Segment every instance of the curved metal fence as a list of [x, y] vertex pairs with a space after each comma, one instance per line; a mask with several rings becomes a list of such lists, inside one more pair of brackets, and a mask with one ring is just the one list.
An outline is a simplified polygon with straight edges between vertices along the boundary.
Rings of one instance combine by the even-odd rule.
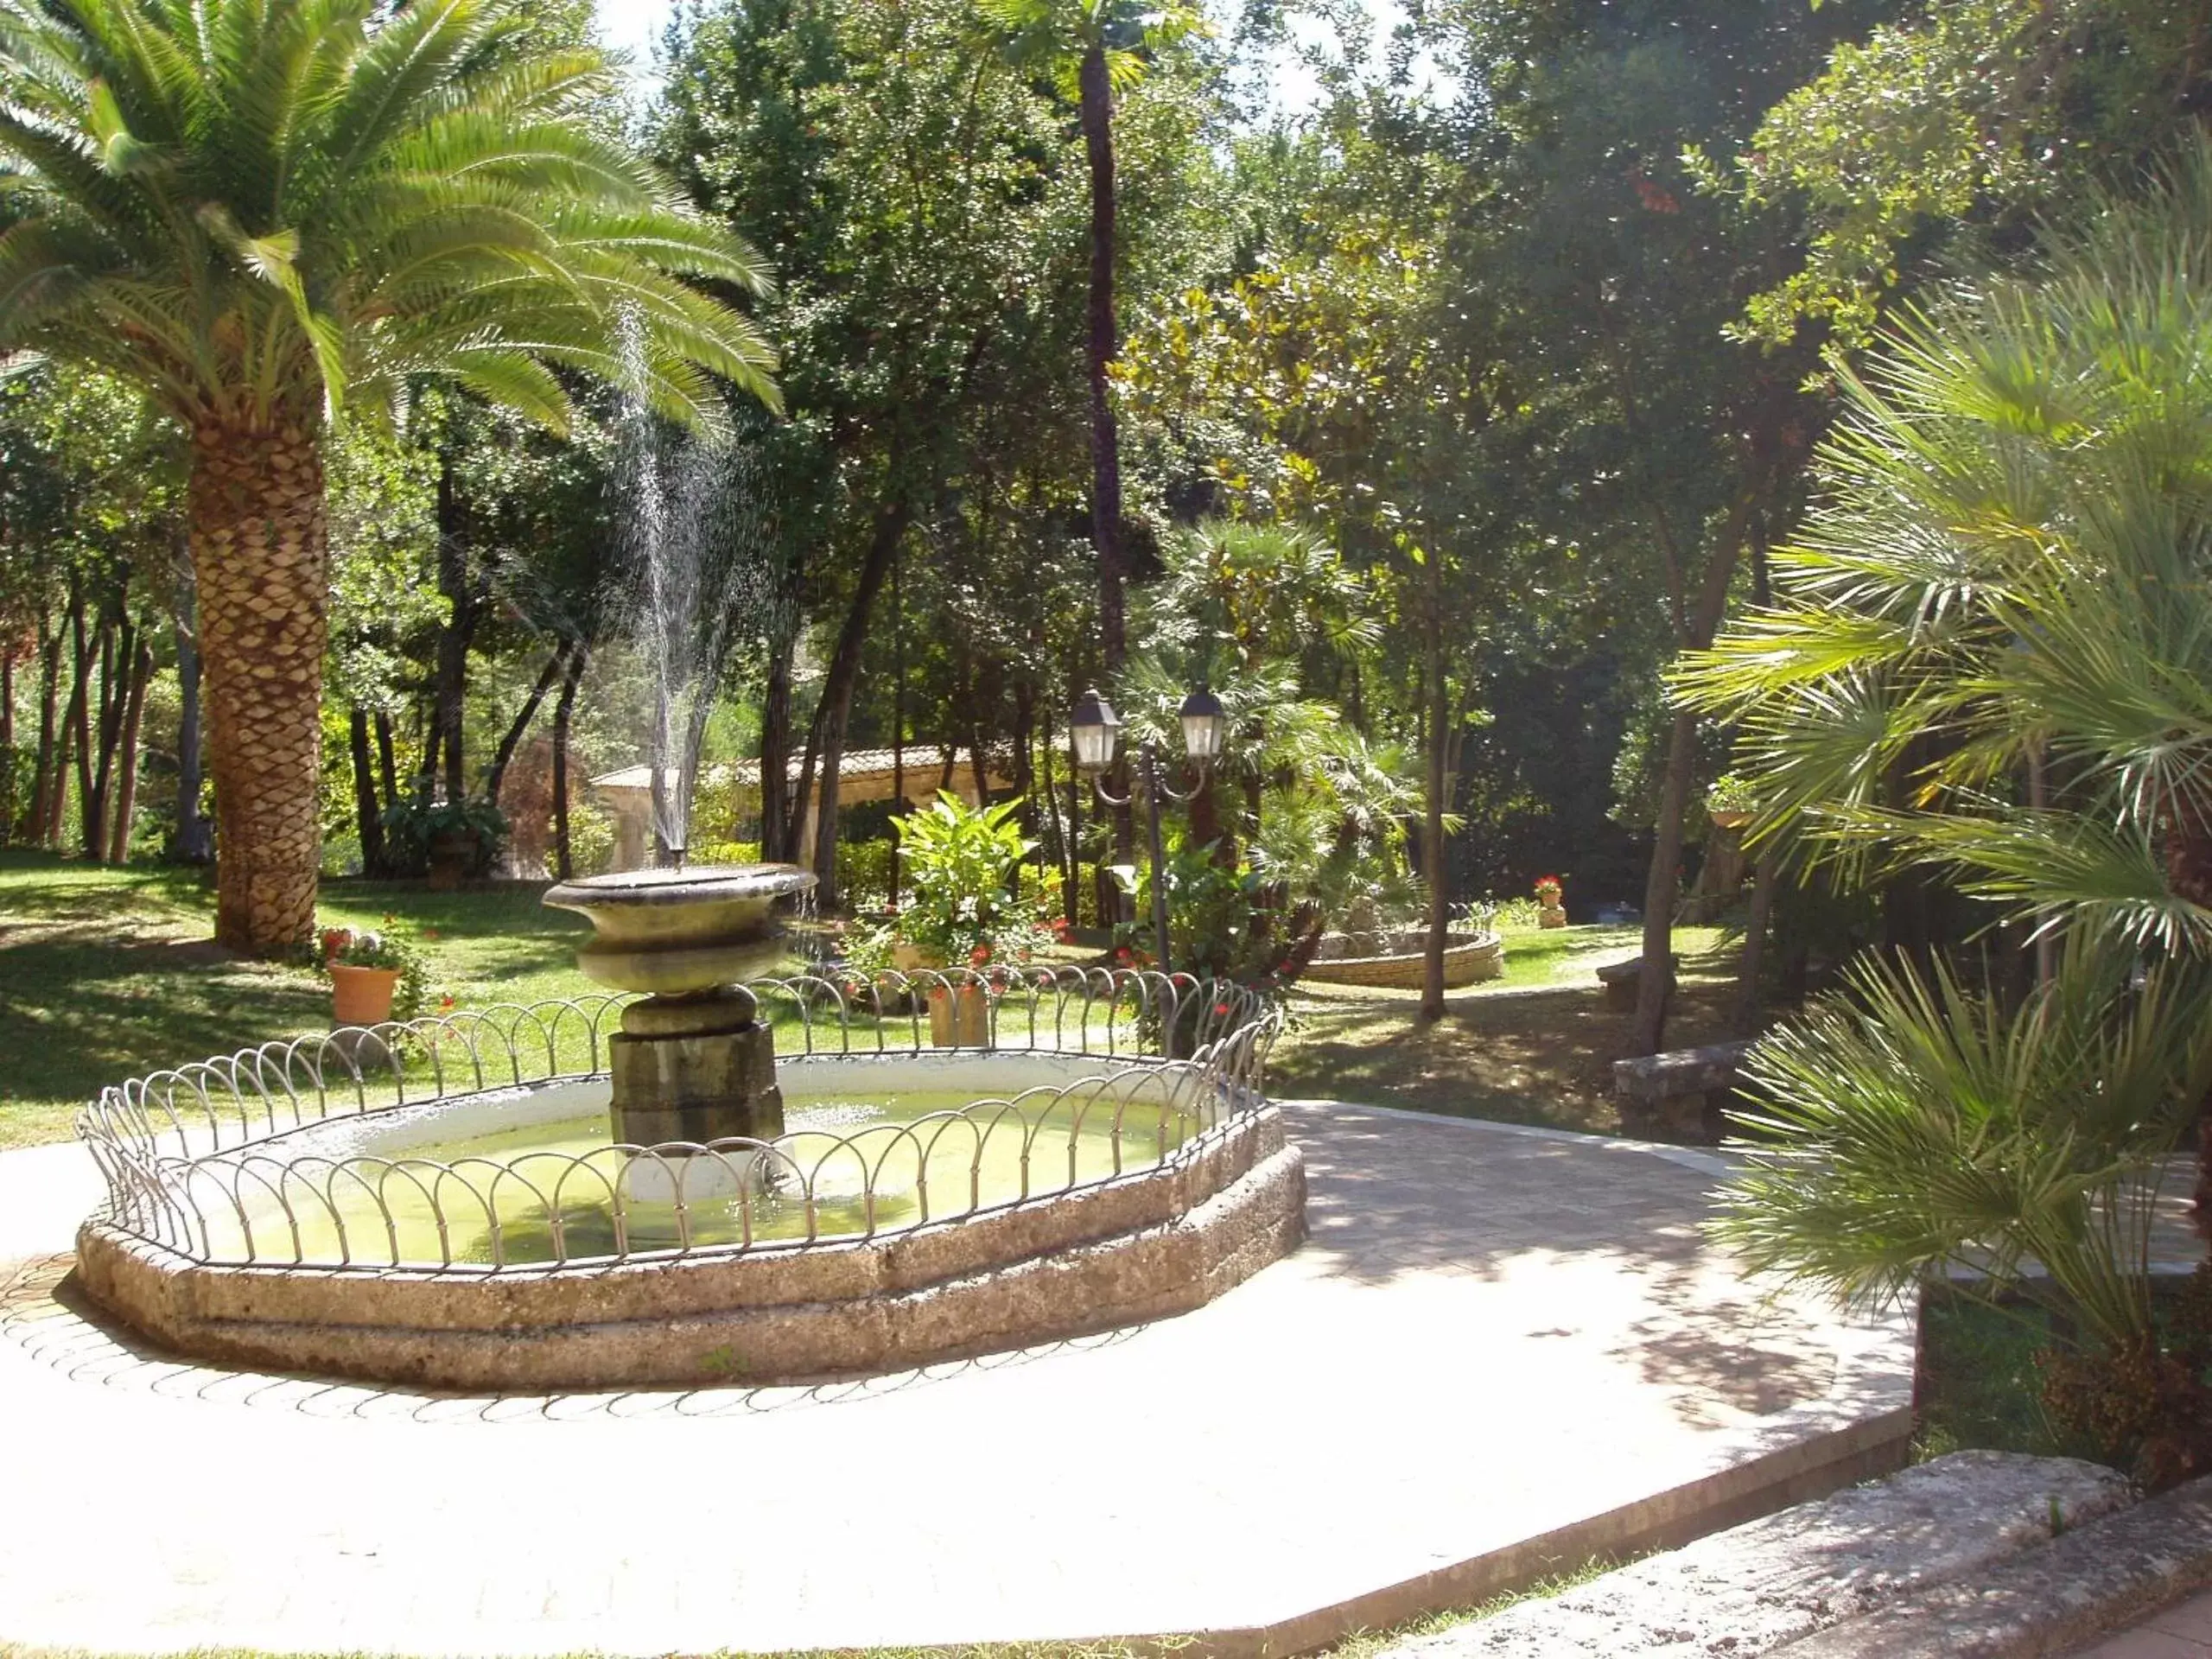
[[[624, 998], [597, 996], [317, 1034], [153, 1074], [107, 1090], [79, 1118], [79, 1131], [107, 1177], [109, 1224], [200, 1262], [446, 1272], [784, 1249], [863, 1240], [1097, 1186], [1192, 1157], [1261, 1103], [1266, 1057], [1281, 1023], [1272, 1004], [1243, 987], [1158, 973], [1071, 969], [1017, 973], [956, 970], [860, 979], [810, 975], [753, 981], [747, 988], [775, 1031], [787, 1082], [813, 1060], [992, 1053], [1091, 1057], [1109, 1063], [1100, 1071], [896, 1120], [797, 1124], [778, 1139], [640, 1146], [611, 1143], [427, 1155], [320, 1145], [319, 1126], [358, 1122], [365, 1133], [435, 1127], [441, 1107], [601, 1079]], [[983, 1041], [950, 1048], [930, 1042], [931, 999], [982, 1005]]]

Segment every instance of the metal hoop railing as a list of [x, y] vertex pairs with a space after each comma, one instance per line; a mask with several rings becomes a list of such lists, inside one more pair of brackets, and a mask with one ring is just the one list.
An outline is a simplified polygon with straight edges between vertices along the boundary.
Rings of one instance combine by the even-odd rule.
[[495, 1008], [277, 1042], [111, 1087], [79, 1119], [79, 1131], [107, 1178], [109, 1224], [200, 1262], [443, 1272], [814, 1247], [865, 1240], [1104, 1185], [1194, 1157], [1262, 1103], [1265, 1060], [1281, 1022], [1272, 1005], [1248, 988], [1157, 973], [1072, 969], [764, 978], [748, 985], [787, 1062], [958, 1052], [925, 1040], [931, 999], [969, 998], [988, 1010], [985, 1040], [964, 1051], [1100, 1058], [1111, 1070], [843, 1133], [804, 1124], [774, 1141], [737, 1140], [439, 1159], [319, 1148], [302, 1132], [345, 1119], [373, 1123], [413, 1109], [604, 1077], [605, 1040], [624, 999], [604, 997]]

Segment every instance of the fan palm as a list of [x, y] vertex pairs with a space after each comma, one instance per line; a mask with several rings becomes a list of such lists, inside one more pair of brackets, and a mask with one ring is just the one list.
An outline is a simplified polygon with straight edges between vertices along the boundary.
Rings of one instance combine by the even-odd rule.
[[668, 416], [699, 424], [716, 418], [717, 377], [770, 399], [772, 354], [741, 315], [679, 279], [698, 276], [758, 292], [766, 274], [747, 247], [688, 213], [647, 165], [586, 118], [610, 88], [601, 56], [524, 40], [518, 0], [455, 0], [401, 9], [368, 0], [0, 0], [0, 348], [85, 364], [140, 387], [191, 435], [189, 528], [199, 591], [219, 841], [219, 939], [238, 949], [280, 950], [311, 931], [318, 861], [318, 711], [327, 598], [322, 453], [331, 418], [344, 412], [388, 416], [412, 377], [437, 374], [556, 429], [569, 412], [563, 369], [618, 382]]
[[[2141, 200], [2107, 200], [2082, 232], [2052, 237], [2039, 272], [1961, 296], [1897, 331], [1847, 394], [1849, 410], [1825, 454], [1827, 501], [1776, 565], [1779, 599], [1685, 662], [1678, 688], [1690, 705], [1735, 720], [1763, 833], [1802, 832], [1813, 853], [1859, 869], [1910, 863], [1944, 868], [2000, 915], [2030, 919], [2065, 945], [2038, 991], [2015, 1008], [1899, 968], [1863, 976], [1850, 1001], [1768, 1037], [1750, 1068], [1780, 1105], [1760, 1122], [1783, 1149], [1773, 1166], [1738, 1182], [1731, 1231], [1761, 1259], [1853, 1294], [1880, 1294], [1966, 1252], [1985, 1252], [2000, 1276], [2031, 1255], [2047, 1266], [2086, 1331], [2108, 1356], [2157, 1351], [2144, 1274], [2148, 1194], [2212, 1077], [2212, 140], [2199, 138]], [[2201, 1164], [2197, 1224], [2209, 1220]]]

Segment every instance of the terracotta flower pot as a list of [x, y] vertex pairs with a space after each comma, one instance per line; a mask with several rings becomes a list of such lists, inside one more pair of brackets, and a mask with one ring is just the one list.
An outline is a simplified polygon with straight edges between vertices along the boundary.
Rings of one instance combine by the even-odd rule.
[[990, 1040], [990, 1008], [988, 993], [981, 985], [966, 985], [952, 988], [939, 985], [930, 989], [929, 999], [932, 1044], [940, 1047], [988, 1047]]
[[332, 963], [329, 969], [333, 983], [334, 1027], [373, 1026], [390, 1019], [400, 969], [359, 967]]
[[1739, 829], [1750, 823], [1753, 815], [1749, 810], [1714, 810], [1710, 812], [1710, 820], [1715, 827], [1726, 830]]

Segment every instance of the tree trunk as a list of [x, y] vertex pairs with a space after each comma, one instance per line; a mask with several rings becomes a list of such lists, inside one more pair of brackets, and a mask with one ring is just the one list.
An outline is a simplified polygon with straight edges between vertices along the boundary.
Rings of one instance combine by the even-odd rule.
[[207, 864], [213, 857], [212, 829], [200, 810], [203, 778], [201, 700], [202, 667], [198, 639], [194, 584], [188, 556], [180, 561], [175, 613], [180, 704], [179, 733], [177, 741], [178, 788], [178, 827], [175, 853], [180, 860], [193, 864]]
[[0, 846], [4, 846], [12, 839], [18, 761], [15, 750], [14, 680], [15, 649], [12, 643], [0, 643]]
[[569, 736], [574, 701], [588, 658], [588, 647], [581, 640], [575, 642], [562, 683], [553, 716], [551, 783], [554, 816], [554, 874], [560, 881], [572, 879], [573, 868], [570, 843], [568, 766]]
[[[1662, 1048], [1667, 1013], [1674, 986], [1671, 928], [1695, 757], [1696, 716], [1685, 709], [1674, 716], [1646, 890], [1637, 1001], [1627, 1052], [1630, 1057], [1656, 1053]], [[1747, 493], [1738, 499], [1709, 558], [1694, 611], [1686, 618], [1681, 649], [1702, 649], [1710, 645], [1725, 612], [1727, 595], [1756, 504]]]
[[[852, 601], [829, 664], [815, 724], [821, 772], [820, 793], [812, 867], [817, 878], [817, 897], [823, 907], [834, 909], [839, 903], [836, 867], [839, 787], [843, 743], [870, 613], [909, 521], [910, 511], [903, 498], [880, 512]], [[806, 779], [802, 774], [802, 799]]]
[[437, 569], [439, 589], [449, 604], [449, 616], [437, 639], [434, 685], [431, 757], [442, 759], [446, 799], [458, 804], [467, 798], [464, 745], [467, 658], [480, 607], [468, 580], [467, 550], [462, 512], [453, 477], [450, 453], [441, 456], [436, 516], [439, 533]]
[[[68, 758], [74, 756], [81, 830], [91, 805], [90, 724], [88, 709], [92, 663], [86, 639], [82, 593], [73, 582], [68, 618], [73, 656], [72, 689], [62, 721], [63, 772], [67, 772]], [[67, 786], [58, 785], [54, 797], [48, 843], [59, 849], [66, 821]]]
[[59, 685], [62, 636], [59, 621], [51, 634], [41, 636], [40, 674], [40, 732], [27, 836], [32, 842], [43, 842], [49, 837], [49, 825], [54, 813], [53, 797], [59, 788], [63, 762], [60, 755]]
[[189, 489], [191, 527], [207, 692], [209, 762], [218, 799], [218, 943], [242, 951], [275, 955], [312, 938], [319, 867], [320, 695], [329, 584], [320, 434], [300, 422], [271, 431], [205, 426], [196, 432]]
[[349, 719], [349, 748], [355, 798], [357, 833], [360, 846], [363, 875], [373, 878], [385, 874], [385, 854], [381, 811], [376, 785], [371, 746], [371, 726], [367, 710], [357, 703], [351, 709]]
[[389, 712], [380, 708], [373, 713], [372, 721], [376, 741], [382, 797], [387, 807], [397, 802], [399, 796], [396, 764], [394, 734]]
[[780, 634], [772, 644], [764, 699], [760, 760], [760, 832], [763, 861], [772, 862], [792, 861], [794, 851], [787, 768], [791, 741], [791, 693], [796, 633]]
[[111, 842], [111, 820], [128, 696], [127, 683], [137, 634], [125, 615], [104, 616], [99, 626], [99, 688], [97, 719], [91, 725], [97, 740], [97, 759], [82, 825], [86, 855], [93, 862], [106, 861]]
[[1121, 537], [1121, 490], [1116, 423], [1111, 402], [1109, 370], [1119, 350], [1115, 294], [1117, 194], [1112, 124], [1112, 93], [1103, 44], [1093, 43], [1083, 54], [1078, 70], [1081, 119], [1088, 162], [1091, 213], [1087, 356], [1091, 419], [1092, 530], [1099, 576], [1101, 644], [1106, 677], [1110, 681], [1121, 671], [1126, 658], [1125, 586], [1126, 569]]
[[143, 623], [137, 630], [138, 642], [131, 664], [119, 747], [115, 810], [108, 850], [108, 862], [119, 865], [128, 862], [130, 832], [133, 826], [140, 761], [140, 744], [145, 695], [154, 670], [152, 648]]
[[518, 747], [548, 692], [563, 676], [569, 645], [566, 641], [560, 642], [545, 664], [518, 714], [499, 742], [486, 778], [486, 799], [496, 807], [505, 774]]
[[1442, 640], [1442, 554], [1432, 549], [1427, 556], [1428, 599], [1424, 647], [1424, 664], [1427, 694], [1426, 802], [1422, 830], [1422, 875], [1428, 887], [1427, 931], [1424, 951], [1423, 987], [1418, 1017], [1425, 1022], [1440, 1019], [1445, 1012], [1445, 960], [1449, 920], [1449, 886], [1446, 868], [1445, 823], [1448, 747], [1453, 734]]
[[1737, 1025], [1746, 1033], [1756, 1032], [1761, 1022], [1763, 1003], [1761, 988], [1766, 939], [1771, 920], [1774, 891], [1778, 875], [1779, 855], [1771, 841], [1760, 849], [1755, 867], [1754, 881], [1746, 918], [1745, 945], [1739, 969]]

